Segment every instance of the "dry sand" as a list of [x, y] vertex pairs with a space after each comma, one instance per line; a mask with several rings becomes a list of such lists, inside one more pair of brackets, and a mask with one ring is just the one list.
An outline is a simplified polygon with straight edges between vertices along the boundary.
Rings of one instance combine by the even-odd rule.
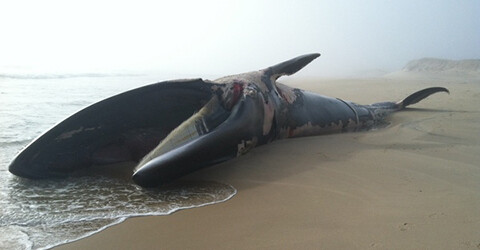
[[299, 81], [287, 78], [287, 84], [364, 104], [382, 101], [400, 99], [424, 87], [443, 86], [451, 90], [451, 95], [442, 93], [432, 96], [408, 110], [390, 116], [391, 126], [373, 131], [302, 138], [279, 141], [255, 149], [244, 157], [191, 174], [187, 179], [212, 180], [233, 185], [239, 193], [227, 202], [210, 206], [180, 211], [167, 216], [133, 218], [85, 239], [62, 246], [58, 249], [480, 249], [480, 80], [459, 78], [444, 80], [433, 77], [397, 77], [393, 78], [328, 80], [324, 79]]

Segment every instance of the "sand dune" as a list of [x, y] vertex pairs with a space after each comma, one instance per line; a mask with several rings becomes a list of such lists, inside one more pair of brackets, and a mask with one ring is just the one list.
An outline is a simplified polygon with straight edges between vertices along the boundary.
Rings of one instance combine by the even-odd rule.
[[411, 61], [401, 70], [407, 72], [436, 72], [447, 73], [451, 71], [457, 72], [474, 73], [480, 73], [480, 59], [460, 60], [450, 60], [434, 58], [422, 58], [422, 59]]
[[238, 159], [203, 170], [186, 177], [186, 179], [211, 180], [230, 184], [238, 189], [238, 194], [225, 203], [182, 211], [169, 216], [134, 218], [80, 241], [58, 247], [62, 249], [83, 249], [92, 248], [115, 249], [149, 249], [154, 248], [169, 249], [480, 249], [480, 83], [480, 78], [457, 79], [428, 78], [429, 73], [441, 70], [459, 71], [460, 68], [478, 72], [478, 67], [465, 62], [448, 62], [426, 59], [407, 64], [404, 75], [428, 71], [424, 78], [396, 78], [391, 76], [383, 79], [332, 79], [288, 80], [290, 85], [365, 104], [381, 101], [402, 99], [409, 94], [424, 87], [441, 86], [450, 88], [451, 96], [444, 93], [434, 95], [405, 111], [393, 114], [388, 127], [372, 131], [283, 140], [258, 148]]
[[402, 70], [385, 75], [388, 77], [401, 78], [418, 78], [440, 80], [442, 79], [447, 80], [474, 80], [480, 77], [480, 59], [460, 60], [450, 60], [434, 58], [424, 58], [416, 60], [412, 60], [405, 65]]

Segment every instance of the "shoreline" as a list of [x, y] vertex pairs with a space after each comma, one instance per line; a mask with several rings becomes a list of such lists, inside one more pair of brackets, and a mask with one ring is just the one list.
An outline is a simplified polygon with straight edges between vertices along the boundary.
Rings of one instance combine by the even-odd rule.
[[396, 113], [389, 118], [390, 126], [372, 131], [338, 134], [282, 140], [255, 149], [245, 156], [191, 174], [184, 179], [216, 181], [230, 185], [237, 189], [237, 194], [225, 202], [203, 207], [178, 211], [166, 216], [134, 217], [83, 239], [55, 247], [55, 249], [115, 248], [208, 249], [214, 248], [229, 249], [293, 249], [350, 249], [354, 248], [391, 249], [476, 249], [480, 244], [480, 185], [477, 181], [480, 177], [480, 134], [472, 131], [480, 131], [480, 116], [478, 100], [480, 96], [480, 80], [459, 78], [454, 81], [450, 79], [444, 81], [424, 79], [374, 78], [370, 79], [286, 80], [289, 85], [364, 104], [382, 101], [396, 101], [424, 87], [437, 86], [447, 87], [452, 94], [435, 94], [403, 112]]
[[124, 222], [129, 219], [148, 217], [169, 216], [169, 215], [185, 210], [199, 208], [218, 204], [226, 202], [233, 198], [237, 194], [237, 190], [233, 186], [229, 185], [235, 191], [229, 196], [223, 200], [212, 202], [201, 204], [203, 205], [184, 207], [180, 207], [171, 211], [167, 213], [157, 214], [153, 214], [139, 215], [128, 217], [120, 217], [110, 224], [106, 225], [95, 231], [89, 233], [79, 238], [73, 240], [69, 240], [65, 242], [52, 245], [41, 248], [42, 249], [50, 249], [62, 246], [66, 244], [74, 243], [82, 240], [96, 234], [101, 232], [109, 228], [117, 225]]

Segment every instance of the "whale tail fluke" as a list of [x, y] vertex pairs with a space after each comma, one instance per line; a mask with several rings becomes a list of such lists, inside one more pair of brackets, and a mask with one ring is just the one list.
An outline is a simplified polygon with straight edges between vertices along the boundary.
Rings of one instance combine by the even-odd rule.
[[430, 87], [432, 88], [427, 88], [416, 92], [401, 100], [397, 102], [382, 102], [376, 103], [369, 105], [371, 108], [388, 110], [393, 111], [398, 111], [403, 109], [410, 105], [415, 104], [431, 95], [439, 92], [443, 92], [450, 93], [448, 89], [441, 87]]
[[432, 88], [427, 88], [416, 92], [410, 95], [404, 99], [397, 102], [382, 102], [376, 103], [369, 105], [363, 106], [368, 108], [374, 115], [374, 120], [381, 120], [393, 112], [403, 110], [408, 106], [417, 103], [431, 95], [439, 92], [443, 92], [450, 93], [448, 89], [441, 87], [430, 87]]
[[432, 88], [427, 88], [416, 92], [410, 95], [404, 99], [396, 103], [397, 106], [399, 110], [403, 109], [408, 106], [414, 104], [415, 104], [431, 95], [435, 93], [442, 92], [450, 93], [448, 89], [441, 87], [430, 87]]

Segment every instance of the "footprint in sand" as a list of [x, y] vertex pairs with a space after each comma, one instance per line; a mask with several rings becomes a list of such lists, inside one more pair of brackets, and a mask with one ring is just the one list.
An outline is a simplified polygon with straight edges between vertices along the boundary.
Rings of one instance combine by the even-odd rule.
[[382, 248], [383, 250], [384, 246], [382, 243], [380, 243], [376, 242], [378, 243], [373, 242], [375, 243], [371, 243], [370, 246], [372, 248]]
[[434, 219], [440, 218], [445, 216], [446, 215], [442, 212], [436, 212], [431, 214], [427, 217]]
[[399, 230], [401, 231], [405, 231], [410, 230], [413, 226], [413, 224], [405, 222], [404, 224], [403, 222], [403, 224], [399, 226]]

